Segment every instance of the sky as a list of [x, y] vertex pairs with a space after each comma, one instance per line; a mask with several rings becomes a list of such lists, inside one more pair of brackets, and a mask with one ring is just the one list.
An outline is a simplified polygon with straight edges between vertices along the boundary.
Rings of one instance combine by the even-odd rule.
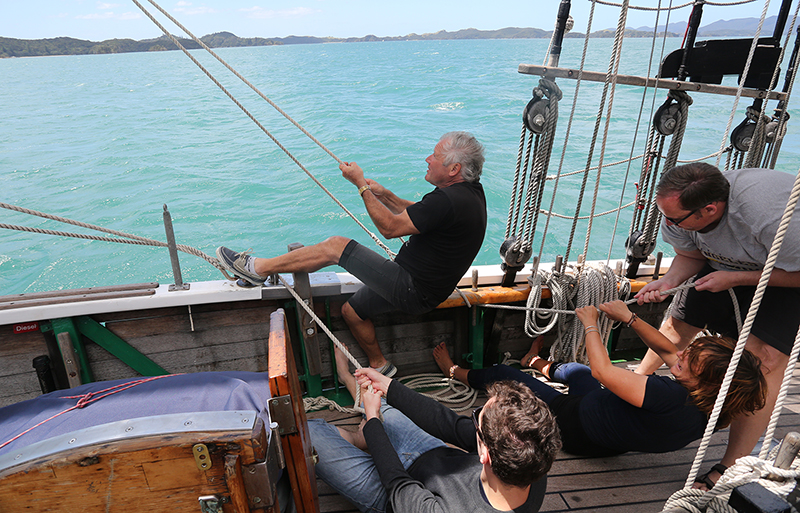
[[[378, 36], [397, 36], [472, 28], [490, 30], [508, 27], [532, 27], [550, 30], [554, 26], [559, 0], [308, 0], [158, 0], [158, 4], [198, 36], [225, 31], [244, 37], [285, 37], [289, 35], [348, 37], [360, 37], [371, 34]], [[162, 33], [131, 0], [106, 1], [86, 0], [3, 0], [0, 10], [0, 36], [22, 39], [39, 39], [65, 36], [94, 41], [118, 38], [145, 39], [159, 37]], [[731, 7], [705, 6], [704, 22], [759, 16], [764, 2], [758, 1], [748, 5]], [[597, 5], [592, 30], [616, 27], [620, 8]], [[573, 0], [571, 9], [576, 31], [585, 32], [591, 4], [589, 0]], [[630, 11], [627, 27], [653, 26], [653, 14], [645, 11]], [[684, 8], [674, 12], [671, 21], [686, 21], [691, 8]], [[163, 23], [165, 19], [147, 0], [140, 0], [143, 6], [150, 11]], [[647, 7], [658, 6], [657, 0], [634, 0], [631, 4]], [[773, 0], [768, 14], [777, 12], [779, 1]], [[675, 5], [684, 4], [687, 0], [674, 0]], [[180, 32], [176, 27], [170, 29], [174, 33]]]

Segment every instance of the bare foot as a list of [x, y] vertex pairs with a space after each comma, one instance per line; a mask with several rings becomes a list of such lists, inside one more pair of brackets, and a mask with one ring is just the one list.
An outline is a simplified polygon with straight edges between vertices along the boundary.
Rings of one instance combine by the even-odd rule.
[[349, 361], [343, 352], [338, 347], [334, 347], [334, 351], [337, 371], [339, 381], [344, 385], [355, 401], [357, 385], [355, 379], [355, 378], [349, 369]]
[[533, 342], [528, 352], [521, 358], [520, 362], [522, 367], [530, 367], [530, 363], [534, 356], [539, 356], [543, 343], [544, 336], [540, 334]]
[[454, 364], [453, 360], [450, 358], [448, 350], [444, 342], [442, 342], [433, 349], [433, 355], [434, 359], [441, 371], [446, 377], [450, 377], [450, 369]]
[[356, 447], [366, 452], [367, 450], [367, 446], [362, 430], [365, 422], [363, 418], [361, 423], [356, 431], [354, 431], [337, 426], [340, 435], [346, 440]]

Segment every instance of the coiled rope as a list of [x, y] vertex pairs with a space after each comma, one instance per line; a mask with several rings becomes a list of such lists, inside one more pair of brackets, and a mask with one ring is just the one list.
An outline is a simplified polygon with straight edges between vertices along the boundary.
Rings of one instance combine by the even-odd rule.
[[800, 472], [795, 463], [792, 469], [783, 469], [773, 466], [774, 456], [772, 456], [771, 461], [751, 456], [739, 458], [722, 476], [711, 490], [705, 491], [689, 488], [682, 489], [674, 493], [665, 503], [663, 511], [673, 513], [680, 511], [684, 511], [692, 513], [715, 512], [724, 513], [735, 513], [738, 512], [727, 503], [734, 488], [752, 482], [757, 482], [765, 488], [780, 497], [787, 497], [796, 486], [796, 479], [800, 477]]

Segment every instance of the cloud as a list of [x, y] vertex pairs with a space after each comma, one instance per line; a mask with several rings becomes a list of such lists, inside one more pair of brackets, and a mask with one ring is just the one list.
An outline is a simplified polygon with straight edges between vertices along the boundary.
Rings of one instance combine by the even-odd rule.
[[291, 9], [279, 10], [275, 10], [265, 9], [259, 6], [255, 6], [250, 8], [240, 9], [243, 12], [248, 13], [248, 17], [256, 19], [294, 18], [297, 18], [307, 16], [321, 12], [320, 10], [312, 9], [304, 7], [300, 7]]
[[99, 13], [95, 13], [84, 15], [76, 15], [75, 18], [78, 19], [92, 20], [107, 19], [112, 19], [116, 17], [113, 12], [108, 11], [108, 12]]
[[131, 11], [120, 13], [115, 13], [112, 9], [122, 6], [121, 4], [117, 4], [102, 2], [97, 2], [96, 6], [98, 10], [103, 11], [82, 15], [76, 15], [74, 19], [91, 20], [107, 20], [111, 19], [122, 20], [132, 20], [142, 18], [141, 14], [135, 11]]
[[215, 9], [209, 7], [203, 6], [193, 7], [193, 3], [181, 0], [177, 3], [177, 7], [173, 10], [176, 12], [179, 12], [186, 15], [191, 15], [214, 14], [220, 12]]

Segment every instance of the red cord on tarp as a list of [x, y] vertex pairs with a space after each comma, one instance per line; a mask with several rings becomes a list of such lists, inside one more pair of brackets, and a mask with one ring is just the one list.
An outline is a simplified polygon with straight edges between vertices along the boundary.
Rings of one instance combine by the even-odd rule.
[[179, 375], [177, 374], [150, 377], [119, 384], [100, 391], [92, 392], [75, 396], [65, 396], [61, 399], [78, 399], [76, 404], [42, 421], [10, 439], [0, 445], [0, 449], [23, 436], [34, 429], [59, 416], [73, 410], [83, 408], [90, 404], [110, 395], [126, 390], [138, 385], [159, 379]]

